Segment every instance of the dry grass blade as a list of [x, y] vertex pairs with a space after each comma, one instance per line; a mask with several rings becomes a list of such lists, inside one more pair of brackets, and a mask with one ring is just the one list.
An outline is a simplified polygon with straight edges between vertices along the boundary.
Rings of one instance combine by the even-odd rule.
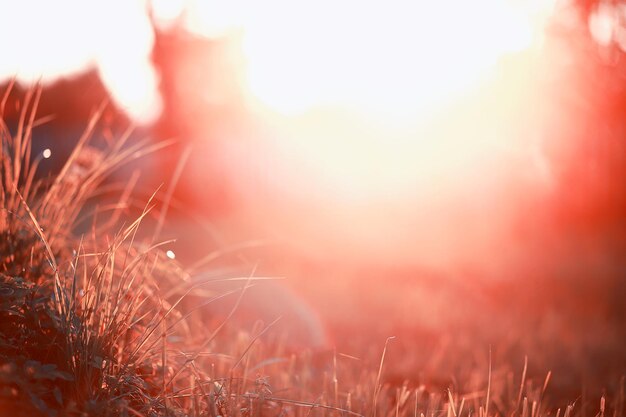
[[175, 187], [178, 182], [189, 157], [191, 155], [192, 147], [188, 146], [184, 151], [178, 162], [171, 179], [170, 184], [166, 193], [162, 208], [161, 209], [158, 221], [153, 233], [152, 241], [155, 241], [161, 233], [164, 224]]
[[53, 198], [57, 197], [57, 190], [60, 184], [66, 177], [70, 168], [90, 138], [107, 105], [107, 101], [103, 101], [99, 107], [88, 122], [87, 126], [78, 141], [69, 157], [59, 173], [55, 178], [48, 192], [43, 199], [42, 203], [42, 207], [48, 207]]
[[4, 115], [6, 104], [15, 84], [16, 80], [15, 76], [11, 78], [8, 84], [0, 102], [0, 119], [2, 119]]
[[489, 417], [490, 396], [491, 394], [492, 372], [492, 353], [491, 348], [490, 346], [489, 353], [489, 360], [488, 377], [488, 381], [487, 392], [485, 402], [485, 417]]
[[455, 407], [454, 400], [450, 389], [449, 388], [447, 392], [448, 394], [448, 398], [452, 413], [453, 413], [454, 417], [457, 417], [457, 413]]
[[34, 230], [46, 249], [48, 261], [52, 269], [54, 278], [55, 298], [59, 314], [67, 318], [67, 308], [66, 297], [64, 293], [64, 288], [60, 280], [56, 259], [51, 247], [48, 242], [42, 228], [30, 208], [17, 189], [14, 190], [22, 203], [28, 215], [34, 226]]
[[[191, 355], [192, 356], [185, 361], [185, 367], [182, 367], [177, 371], [173, 375], [167, 385], [168, 386], [182, 373], [184, 369], [188, 364], [193, 363], [197, 359], [200, 354], [213, 340], [222, 329], [230, 320], [239, 307], [244, 295], [245, 291], [248, 287], [249, 281], [242, 288], [239, 297], [229, 313], [226, 317], [221, 323], [201, 345], [196, 349], [195, 353]], [[250, 280], [255, 273], [256, 267], [251, 271]]]
[[378, 373], [376, 378], [374, 391], [373, 398], [373, 402], [372, 413], [373, 417], [376, 417], [378, 398], [382, 386], [381, 384], [381, 380], [384, 362], [388, 344], [391, 340], [395, 339], [395, 336], [391, 336], [386, 339], [379, 366]]
[[521, 378], [520, 387], [517, 399], [517, 401], [515, 409], [519, 411], [519, 409], [521, 402], [524, 388], [526, 380], [526, 375], [528, 367], [528, 358], [529, 357], [525, 356], [524, 361], [524, 365]]
[[230, 374], [232, 375], [232, 373], [243, 360], [248, 352], [257, 340], [258, 340], [271, 329], [275, 326], [274, 325], [280, 321], [282, 317], [277, 317], [276, 319], [266, 326], [265, 325], [264, 329], [255, 336], [252, 339], [248, 345], [238, 359], [231, 368]]
[[206, 268], [210, 264], [221, 257], [231, 253], [235, 253], [246, 249], [257, 248], [270, 245], [274, 242], [264, 239], [259, 239], [255, 240], [252, 240], [222, 248], [216, 251], [210, 253], [194, 263], [186, 269], [192, 274], [195, 274], [199, 272], [201, 268]]
[[[306, 407], [312, 410], [313, 409], [318, 408], [326, 410], [338, 412], [341, 414], [345, 413], [346, 414], [359, 417], [364, 417], [364, 415], [350, 410], [344, 409], [337, 407], [330, 406], [322, 404], [303, 401], [294, 400], [273, 396], [266, 396], [265, 399], [267, 400], [285, 403], [291, 404], [302, 407]], [[255, 395], [249, 394], [245, 394], [244, 397], [253, 398], [259, 398]]]

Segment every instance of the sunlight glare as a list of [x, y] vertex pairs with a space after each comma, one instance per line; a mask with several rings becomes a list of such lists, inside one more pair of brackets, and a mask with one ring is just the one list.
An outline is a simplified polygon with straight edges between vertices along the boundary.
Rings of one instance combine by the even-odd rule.
[[596, 42], [603, 46], [607, 46], [614, 42], [624, 51], [626, 51], [626, 4], [615, 4], [605, 1], [601, 1], [589, 17], [588, 24], [589, 29]]
[[242, 34], [242, 48], [246, 63], [248, 93], [261, 105], [286, 115], [301, 114], [313, 108], [327, 105], [340, 106], [384, 116], [412, 118], [425, 110], [445, 103], [473, 87], [485, 77], [501, 56], [529, 48], [540, 36], [545, 19], [556, 0], [539, 0], [524, 2], [513, 0], [484, 0], [473, 2], [457, 0], [423, 3], [400, 0], [359, 2], [355, 1], [334, 2], [330, 0], [310, 1], [269, 0], [265, 3], [239, 0], [225, 4], [214, 1], [189, 1], [184, 25], [191, 32], [214, 38], [238, 32]]
[[[472, 2], [457, 0], [424, 3], [401, 0], [354, 2], [269, 0], [262, 3], [239, 0], [225, 8], [211, 2], [194, 2], [188, 13], [196, 17], [195, 26], [187, 28], [208, 37], [236, 32], [241, 41], [247, 95], [261, 122], [271, 127], [267, 138], [255, 132], [263, 151], [256, 150], [249, 158], [258, 160], [261, 153], [268, 153], [268, 162], [275, 171], [281, 163], [285, 175], [273, 181], [273, 186], [292, 196], [300, 190], [311, 198], [313, 187], [322, 195], [354, 201], [366, 201], [388, 195], [437, 194], [453, 192], [449, 189], [459, 176], [478, 171], [486, 178], [493, 174], [486, 166], [498, 169], [509, 158], [515, 158], [520, 139], [503, 136], [512, 130], [499, 125], [497, 112], [508, 102], [527, 104], [527, 72], [532, 74], [531, 49], [540, 47], [544, 29], [557, 0], [483, 0]], [[520, 62], [504, 76], [501, 63], [511, 56]], [[482, 104], [493, 113], [488, 121], [477, 107]], [[507, 79], [505, 88], [493, 87], [499, 76]], [[224, 153], [240, 152], [226, 143]], [[296, 186], [310, 180], [314, 181], [310, 188]], [[248, 157], [228, 157], [245, 160], [248, 165]], [[238, 165], [233, 170], [240, 173], [242, 167]]]
[[153, 29], [147, 14], [146, 1], [129, 2], [122, 0], [113, 0], [106, 2], [78, 0], [60, 0], [52, 2], [39, 0], [24, 0], [11, 3], [11, 7], [0, 14], [0, 39], [5, 40], [2, 44], [2, 59], [0, 63], [0, 81], [16, 77], [17, 81], [27, 85], [40, 80], [44, 83], [52, 83], [62, 78], [77, 75], [89, 69], [96, 68], [116, 104], [137, 122], [146, 124], [157, 117], [161, 107], [156, 73], [151, 65], [150, 56], [154, 41]]
[[334, 2], [326, 1], [301, 3], [273, 1], [274, 7], [264, 7], [254, 19], [246, 23], [243, 50], [248, 62], [248, 82], [251, 93], [263, 103], [284, 114], [296, 114], [322, 105], [339, 105], [378, 114], [387, 114], [413, 117], [421, 111], [446, 102], [475, 85], [496, 63], [500, 55], [528, 48], [533, 41], [533, 30], [523, 14], [515, 14], [506, 2], [484, 0], [479, 2], [454, 1], [429, 3], [427, 7], [404, 1], [380, 2]]
[[[382, 1], [351, 2], [270, 0], [259, 5], [250, 2], [241, 16], [232, 19], [240, 27], [248, 98], [256, 117], [252, 130], [211, 144], [211, 151], [218, 155], [246, 212], [246, 218], [271, 232], [284, 231], [283, 237], [309, 254], [335, 250], [343, 256], [368, 254], [377, 259], [409, 259], [437, 268], [461, 260], [485, 259], [515, 221], [516, 205], [525, 191], [537, 199], [551, 191], [552, 170], [542, 145], [537, 105], [551, 93], [541, 89], [541, 77], [550, 72], [544, 29], [556, 1], [495, 0], [430, 2]], [[199, 175], [207, 167], [198, 163]]]
[[165, 29], [173, 28], [182, 15], [185, 7], [184, 0], [150, 0], [150, 9], [152, 16], [158, 27]]

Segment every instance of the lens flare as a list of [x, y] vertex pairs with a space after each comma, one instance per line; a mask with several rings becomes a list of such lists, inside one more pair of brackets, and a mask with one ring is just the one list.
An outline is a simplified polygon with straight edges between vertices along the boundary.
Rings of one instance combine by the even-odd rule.
[[[445, 266], [462, 251], [468, 259], [488, 260], [487, 254], [508, 234], [518, 199], [528, 189], [540, 194], [551, 188], [552, 172], [542, 148], [539, 120], [534, 111], [542, 93], [535, 75], [549, 72], [543, 61], [544, 28], [554, 9], [555, 1], [482, 0], [478, 1], [410, 2], [402, 0], [354, 2], [272, 0], [260, 3], [241, 0], [224, 9], [210, 2], [194, 3], [198, 10], [188, 12], [196, 18], [192, 31], [209, 37], [236, 33], [244, 66], [242, 86], [254, 119], [248, 132], [244, 127], [207, 145], [221, 172], [226, 172], [241, 206], [249, 208], [244, 218], [291, 240], [312, 253], [328, 247], [360, 256], [369, 252], [373, 257], [413, 259]], [[196, 175], [206, 172], [206, 164], [198, 160]], [[230, 31], [212, 23], [216, 20], [230, 25]], [[210, 130], [198, 121], [198, 131]]]

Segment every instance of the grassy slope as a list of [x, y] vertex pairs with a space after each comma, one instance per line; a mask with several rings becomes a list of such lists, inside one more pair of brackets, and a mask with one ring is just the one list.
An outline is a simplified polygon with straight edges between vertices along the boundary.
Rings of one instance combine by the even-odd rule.
[[[423, 353], [406, 348], [399, 357], [388, 358], [387, 343], [359, 351], [360, 359], [333, 351], [290, 352], [279, 343], [265, 343], [261, 340], [273, 329], [262, 326], [247, 332], [230, 325], [227, 317], [209, 326], [190, 311], [200, 307], [187, 304], [184, 297], [195, 290], [181, 266], [166, 257], [156, 241], [135, 238], [144, 218], [152, 215], [159, 199], [154, 196], [144, 204], [142, 214], [134, 221], [125, 220], [126, 209], [134, 204], [131, 181], [120, 190], [115, 204], [95, 204], [93, 198], [106, 175], [120, 165], [155, 149], [143, 144], [127, 147], [123, 136], [111, 148], [103, 150], [90, 144], [90, 137], [98, 120], [98, 111], [89, 122], [83, 137], [60, 173], [54, 178], [36, 180], [35, 172], [41, 156], [30, 156], [30, 141], [41, 89], [33, 89], [24, 97], [19, 125], [13, 135], [0, 118], [0, 414], [23, 416], [87, 415], [120, 416], [128, 415], [255, 416], [327, 415], [402, 416], [555, 416], [624, 415], [624, 379], [593, 404], [586, 398], [550, 398], [550, 373], [537, 379], [529, 378], [526, 365], [511, 366], [491, 359], [488, 346], [452, 349], [439, 359], [433, 350], [426, 364], [455, 368], [464, 380], [438, 381], [420, 375], [408, 380], [394, 380], [386, 369], [411, 369]], [[87, 210], [91, 224], [80, 237], [72, 232]], [[8, 90], [0, 103], [0, 116], [10, 94]], [[473, 350], [475, 359], [462, 355]]]

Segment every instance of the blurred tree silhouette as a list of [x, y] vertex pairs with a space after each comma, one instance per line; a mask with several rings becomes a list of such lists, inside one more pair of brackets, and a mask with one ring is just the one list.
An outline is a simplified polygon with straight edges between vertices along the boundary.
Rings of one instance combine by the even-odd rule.
[[[564, 239], [574, 253], [585, 254], [587, 261], [582, 256], [569, 267], [583, 272], [574, 272], [583, 295], [576, 299], [589, 298], [590, 294], [584, 292], [594, 285], [599, 285], [608, 297], [606, 320], [617, 320], [622, 333], [626, 335], [626, 327], [622, 320], [626, 315], [626, 307], [620, 299], [626, 292], [626, 194], [626, 51], [626, 2], [619, 0], [573, 0], [580, 24], [566, 27], [558, 27], [559, 33], [574, 50], [574, 58], [564, 75], [562, 88], [559, 88], [558, 110], [566, 119], [566, 128], [557, 134], [555, 142], [563, 144], [552, 150], [551, 157], [559, 162], [560, 168], [557, 174], [558, 190], [552, 203], [554, 208], [553, 219]], [[594, 35], [589, 23], [599, 13], [605, 13], [605, 22], [612, 21], [612, 35], [607, 42], [600, 42]], [[563, 274], [572, 275], [572, 270]]]

